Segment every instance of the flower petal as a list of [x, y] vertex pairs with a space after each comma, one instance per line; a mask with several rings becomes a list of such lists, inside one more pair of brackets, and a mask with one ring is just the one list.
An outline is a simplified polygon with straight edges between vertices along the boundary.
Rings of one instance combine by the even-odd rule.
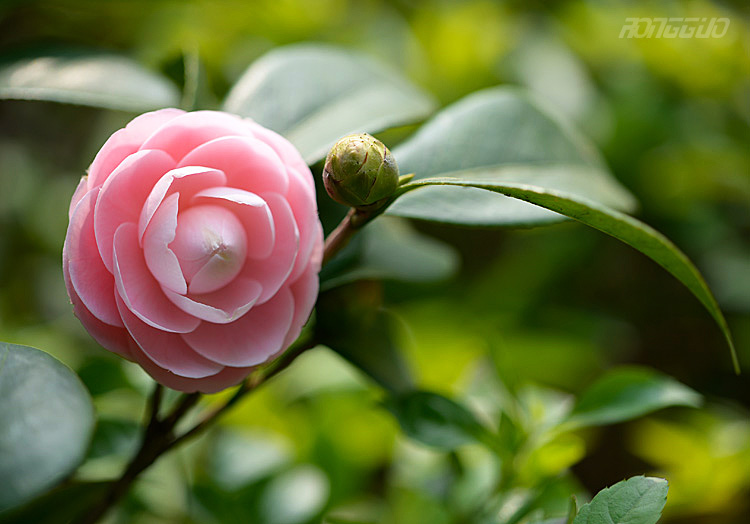
[[220, 203], [227, 209], [233, 212], [241, 222], [247, 236], [247, 256], [254, 258], [267, 258], [273, 250], [275, 233], [272, 214], [265, 200], [256, 194], [239, 189], [228, 187], [213, 187], [198, 192], [193, 198], [191, 204], [215, 204]]
[[96, 200], [100, 191], [98, 187], [87, 193], [80, 201], [73, 213], [69, 224], [63, 249], [63, 258], [67, 265], [72, 288], [91, 314], [102, 322], [119, 327], [123, 327], [114, 299], [114, 278], [104, 265], [100, 256], [94, 233], [94, 212]]
[[176, 293], [170, 289], [164, 288], [165, 295], [176, 305], [189, 314], [206, 321], [221, 324], [225, 324], [235, 321], [249, 311], [257, 301], [262, 291], [262, 286], [256, 281], [241, 277], [237, 277], [233, 282], [214, 292], [200, 295], [195, 293], [188, 296]]
[[288, 174], [277, 153], [269, 146], [260, 140], [247, 136], [225, 136], [213, 140], [201, 145], [190, 152], [181, 160], [178, 166], [197, 165], [215, 168], [224, 172], [227, 177], [227, 185], [249, 191], [258, 194], [265, 192], [274, 192], [282, 194], [286, 194], [288, 186]]
[[152, 135], [143, 144], [140, 149], [161, 149], [170, 152], [178, 161], [195, 148], [213, 139], [225, 136], [252, 136], [249, 126], [240, 118], [231, 114], [213, 111], [197, 111], [184, 114], [175, 118]]
[[200, 324], [200, 320], [187, 314], [167, 299], [158, 283], [148, 269], [141, 249], [138, 243], [136, 225], [131, 223], [127, 223], [120, 226], [116, 232], [114, 240], [114, 270], [116, 288], [125, 305], [141, 320], [152, 327], [166, 331], [183, 333], [192, 331]]
[[258, 304], [264, 303], [277, 293], [292, 271], [297, 255], [299, 243], [299, 231], [295, 222], [293, 212], [286, 200], [279, 195], [272, 192], [261, 195], [268, 205], [272, 215], [275, 229], [275, 239], [273, 249], [270, 255], [263, 259], [256, 259], [248, 258], [245, 265], [240, 274], [248, 278], [258, 280], [263, 287], [263, 292], [258, 300]]
[[198, 392], [205, 393], [215, 393], [232, 386], [236, 385], [249, 375], [253, 368], [242, 368], [226, 367], [216, 374], [208, 377], [197, 379], [186, 378], [177, 375], [157, 366], [136, 347], [133, 352], [137, 362], [142, 366], [144, 370], [158, 382], [166, 386], [176, 390], [188, 393]]
[[223, 172], [210, 168], [199, 166], [186, 166], [168, 171], [153, 185], [142, 207], [138, 221], [138, 237], [141, 242], [145, 231], [158, 208], [167, 196], [177, 192], [181, 193], [181, 201], [187, 203], [197, 192], [210, 187], [226, 185], [226, 178]]
[[109, 177], [102, 187], [97, 203], [95, 214], [95, 227], [96, 239], [102, 259], [108, 270], [112, 271], [112, 248], [115, 231], [124, 222], [137, 222], [143, 205], [153, 186], [167, 172], [174, 166], [174, 161], [166, 152], [151, 150], [144, 150], [131, 155], [122, 162]]
[[288, 333], [284, 340], [283, 347], [285, 348], [292, 344], [300, 334], [304, 326], [307, 322], [311, 314], [317, 299], [319, 288], [319, 277], [318, 279], [319, 266], [310, 265], [307, 269], [289, 288], [293, 295], [295, 304], [294, 316]]
[[178, 375], [189, 378], [201, 378], [215, 374], [222, 370], [223, 366], [201, 356], [191, 349], [178, 334], [166, 332], [152, 327], [138, 319], [118, 295], [117, 304], [126, 328], [144, 354], [157, 365]]
[[119, 164], [128, 156], [137, 151], [144, 141], [164, 124], [185, 113], [181, 110], [169, 108], [143, 114], [131, 121], [126, 127], [115, 132], [107, 141], [96, 156], [89, 170], [88, 187], [92, 188], [102, 185]]
[[265, 362], [273, 355], [283, 349], [282, 345], [291, 324], [294, 311], [294, 300], [291, 292], [283, 287], [273, 298], [264, 304], [254, 307], [239, 319], [229, 324], [220, 325], [204, 322], [194, 332], [182, 334], [183, 339], [197, 352], [210, 359], [228, 366], [245, 367], [257, 365]]
[[175, 239], [180, 193], [174, 193], [163, 201], [162, 205], [157, 209], [144, 234], [143, 241], [143, 252], [146, 263], [152, 274], [161, 285], [174, 291], [183, 294], [187, 293], [187, 284], [176, 255], [168, 246]]
[[88, 187], [88, 176], [83, 176], [80, 180], [78, 185], [75, 190], [71, 200], [68, 213], [69, 219], [71, 218], [76, 206], [89, 190]]
[[[108, 350], [121, 356], [129, 360], [135, 360], [129, 348], [130, 342], [130, 336], [126, 330], [122, 327], [116, 327], [101, 321], [91, 314], [75, 291], [70, 280], [68, 260], [64, 256], [63, 261], [63, 270], [64, 280], [70, 300], [73, 305], [75, 315], [95, 341]], [[114, 291], [112, 297], [114, 300]]]
[[291, 179], [289, 191], [286, 197], [294, 214], [296, 223], [299, 229], [299, 245], [297, 259], [290, 277], [290, 281], [296, 280], [306, 268], [314, 247], [318, 241], [322, 241], [322, 234], [319, 230], [319, 222], [314, 194], [311, 196], [307, 187], [297, 180]]
[[315, 189], [315, 184], [314, 179], [310, 170], [297, 149], [285, 138], [273, 131], [263, 127], [253, 121], [249, 122], [253, 135], [271, 147], [276, 153], [288, 170], [299, 178], [308, 188], [314, 195]]

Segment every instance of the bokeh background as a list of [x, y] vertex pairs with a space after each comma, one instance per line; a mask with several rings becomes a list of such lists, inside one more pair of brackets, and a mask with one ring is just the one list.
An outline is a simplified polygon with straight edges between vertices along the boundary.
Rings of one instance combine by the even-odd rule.
[[[626, 477], [646, 473], [668, 477], [671, 485], [664, 523], [727, 524], [750, 520], [750, 235], [750, 20], [746, 1], [588, 1], [309, 0], [193, 1], [5, 0], [0, 5], [0, 60], [63, 49], [97, 49], [123, 54], [169, 76], [179, 89], [184, 85], [186, 56], [200, 58], [201, 78], [197, 100], [204, 109], [216, 106], [250, 62], [275, 46], [301, 41], [325, 41], [364, 51], [395, 67], [446, 105], [479, 88], [501, 84], [525, 85], [565, 113], [603, 152], [613, 172], [640, 200], [639, 217], [672, 238], [702, 269], [729, 319], [746, 373], [735, 377], [722, 336], [700, 304], [673, 278], [639, 253], [597, 232], [571, 222], [530, 230], [473, 230], [418, 223], [417, 229], [453, 245], [462, 263], [454, 277], [432, 284], [384, 283], [386, 307], [403, 320], [400, 338], [421, 386], [472, 402], [486, 400], [487, 392], [477, 391], [477, 374], [490, 375], [509, 390], [559, 398], [575, 394], [606, 370], [625, 363], [654, 367], [706, 395], [701, 409], [675, 408], [632, 422], [584, 432], [534, 458], [524, 475], [566, 475], [572, 492], [594, 492]], [[466, 449], [458, 461], [402, 437], [392, 416], [379, 405], [379, 389], [327, 348], [317, 348], [231, 414], [217, 431], [162, 461], [144, 477], [114, 522], [252, 522], [291, 524], [320, 521], [321, 514], [366, 515], [360, 522], [457, 523], [450, 492], [479, 492], [493, 465], [480, 449]], [[41, 347], [76, 369], [94, 396], [102, 420], [81, 478], [100, 479], [117, 474], [131, 447], [150, 381], [139, 370], [98, 348], [74, 319], [62, 282], [60, 260], [70, 194], [106, 137], [134, 116], [128, 113], [37, 102], [0, 102], [0, 340]], [[725, 37], [708, 39], [619, 39], [626, 17], [728, 17], [731, 22]]]

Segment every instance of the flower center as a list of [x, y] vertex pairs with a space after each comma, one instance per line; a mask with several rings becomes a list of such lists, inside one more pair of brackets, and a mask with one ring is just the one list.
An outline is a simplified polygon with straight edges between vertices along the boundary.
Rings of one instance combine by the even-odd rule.
[[208, 293], [224, 286], [234, 279], [243, 267], [246, 258], [247, 240], [242, 224], [233, 213], [222, 207], [214, 205], [199, 205], [184, 210], [178, 216], [175, 237], [169, 246], [177, 257], [188, 287], [189, 293]]

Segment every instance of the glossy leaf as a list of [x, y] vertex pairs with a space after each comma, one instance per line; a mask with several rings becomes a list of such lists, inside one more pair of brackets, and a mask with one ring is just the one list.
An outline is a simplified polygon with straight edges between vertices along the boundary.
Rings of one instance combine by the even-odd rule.
[[620, 482], [599, 492], [590, 503], [583, 505], [572, 523], [577, 524], [655, 524], [659, 519], [667, 498], [668, 484], [666, 480], [660, 478], [637, 476]]
[[134, 456], [138, 448], [141, 438], [142, 431], [139, 424], [133, 421], [113, 418], [100, 418], [97, 423], [96, 427], [88, 453], [88, 458], [93, 459], [105, 457], [119, 457], [125, 459]]
[[475, 188], [511, 197], [576, 220], [610, 235], [633, 247], [659, 264], [687, 287], [700, 301], [712, 316], [721, 330], [729, 347], [735, 371], [739, 373], [739, 366], [733, 340], [724, 316], [708, 286], [698, 270], [682, 251], [663, 235], [649, 226], [636, 219], [600, 203], [572, 194], [541, 186], [520, 183], [498, 182], [494, 173], [477, 170], [464, 172], [458, 177], [429, 178], [412, 182], [401, 189], [406, 193], [413, 191], [418, 194], [423, 186], [454, 186], [458, 188]]
[[412, 438], [430, 446], [450, 450], [471, 442], [486, 442], [488, 432], [472, 413], [456, 402], [442, 395], [423, 391], [412, 391], [389, 398], [386, 402], [386, 407], [394, 414], [405, 433]]
[[413, 381], [409, 370], [394, 336], [395, 318], [380, 306], [380, 285], [372, 282], [360, 282], [321, 293], [316, 305], [315, 339], [330, 348], [360, 369], [377, 383], [389, 391], [398, 392], [409, 390], [413, 387]]
[[47, 101], [139, 112], [179, 105], [180, 97], [178, 90], [166, 77], [146, 69], [136, 62], [125, 57], [116, 55], [71, 53], [37, 57], [20, 60], [0, 67], [0, 99], [13, 99]]
[[651, 412], [671, 406], [682, 406], [699, 407], [702, 399], [698, 393], [668, 376], [643, 368], [622, 368], [609, 373], [597, 381], [582, 393], [565, 423], [576, 427], [617, 423], [639, 417]]
[[457, 253], [451, 246], [416, 231], [407, 221], [394, 217], [382, 217], [368, 224], [355, 238], [352, 242], [325, 266], [320, 275], [322, 289], [328, 289], [357, 280], [366, 279], [384, 279], [411, 282], [429, 282], [449, 278], [458, 268], [459, 258]]
[[[415, 180], [439, 176], [461, 177], [464, 171], [482, 171], [487, 179], [497, 182], [527, 183], [571, 193], [594, 200], [619, 209], [629, 210], [635, 207], [634, 198], [612, 177], [594, 148], [581, 136], [524, 92], [509, 88], [492, 88], [472, 94], [439, 112], [409, 139], [393, 150], [402, 173], [415, 173]], [[515, 200], [468, 187], [430, 187], [402, 196], [388, 209], [388, 214], [434, 221], [475, 226], [506, 226], [531, 225], [559, 220], [559, 215]]]
[[48, 354], [30, 347], [0, 343], [0, 455], [0, 511], [19, 505], [50, 488], [69, 474], [84, 458], [94, 427], [94, 410], [88, 393], [76, 375], [68, 368]]
[[252, 118], [259, 123], [284, 135], [298, 148], [307, 162], [311, 164], [325, 157], [331, 146], [342, 136], [357, 132], [377, 132], [396, 126], [423, 120], [432, 113], [434, 106], [432, 97], [389, 69], [365, 55], [336, 47], [317, 44], [298, 44], [273, 50], [253, 63], [230, 92], [224, 105], [224, 110]]

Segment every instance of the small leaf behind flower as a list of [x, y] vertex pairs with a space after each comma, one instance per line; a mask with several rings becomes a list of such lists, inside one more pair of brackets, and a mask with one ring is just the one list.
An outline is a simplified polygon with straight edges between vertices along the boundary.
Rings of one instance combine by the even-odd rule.
[[128, 58], [116, 55], [70, 52], [24, 59], [0, 66], [0, 99], [10, 99], [48, 101], [138, 112], [177, 106], [180, 100], [178, 89], [165, 77], [148, 69]]
[[620, 482], [599, 492], [590, 502], [582, 507], [572, 524], [655, 524], [659, 519], [667, 498], [668, 484], [666, 480], [660, 478], [637, 476]]
[[644, 368], [627, 367], [618, 369], [603, 376], [581, 394], [571, 413], [564, 424], [575, 427], [608, 424], [629, 420], [669, 406], [683, 406], [696, 407], [700, 405], [702, 398], [697, 392], [667, 376]]
[[331, 146], [341, 137], [356, 132], [374, 133], [396, 126], [421, 121], [432, 113], [435, 106], [432, 97], [396, 73], [365, 55], [329, 45], [313, 44], [296, 44], [272, 50], [250, 66], [229, 93], [223, 107], [227, 111], [249, 117], [283, 135], [297, 147], [310, 165], [325, 157]]
[[[635, 206], [635, 199], [609, 172], [594, 147], [566, 123], [533, 97], [519, 89], [500, 87], [476, 92], [441, 110], [412, 136], [392, 151], [402, 173], [415, 173], [415, 180], [441, 176], [454, 176], [458, 173], [481, 171], [489, 181], [533, 184], [582, 196], [621, 210], [632, 210]], [[388, 210], [388, 214], [433, 221], [472, 226], [526, 226], [557, 221], [562, 217], [546, 210], [515, 200], [469, 187], [436, 186], [407, 194], [397, 200]]]
[[458, 269], [459, 257], [457, 252], [449, 245], [422, 234], [409, 225], [408, 221], [394, 217], [381, 217], [371, 222], [358, 233], [357, 237], [326, 265], [321, 272], [321, 288], [325, 290], [361, 279], [383, 279], [410, 282], [431, 282], [450, 277]]
[[463, 406], [444, 396], [436, 393], [421, 391], [412, 391], [393, 396], [386, 400], [385, 405], [392, 412], [407, 435], [429, 446], [450, 450], [471, 442], [490, 442], [491, 438], [489, 432], [478, 420], [474, 415]]
[[316, 340], [332, 349], [361, 370], [381, 386], [392, 392], [400, 392], [410, 390], [413, 386], [413, 381], [407, 365], [393, 334], [395, 318], [381, 307], [380, 283], [363, 281], [321, 293], [316, 304]]

